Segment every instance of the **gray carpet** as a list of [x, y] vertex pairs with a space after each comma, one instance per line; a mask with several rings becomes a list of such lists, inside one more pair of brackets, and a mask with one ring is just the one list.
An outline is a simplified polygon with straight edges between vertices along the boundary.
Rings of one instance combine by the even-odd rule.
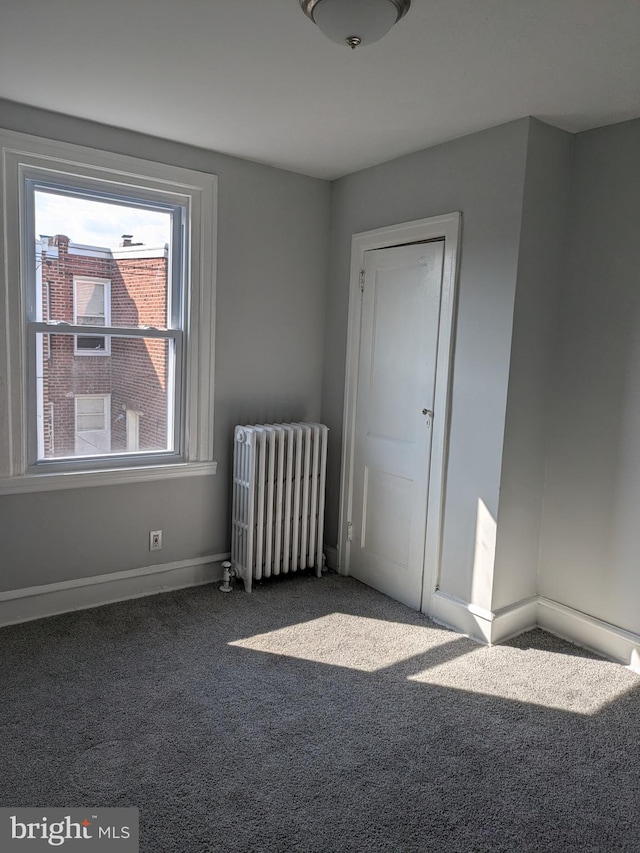
[[354, 581], [331, 575], [320, 579], [301, 577], [263, 584], [249, 596], [239, 591], [225, 597], [210, 585], [0, 629], [0, 804], [11, 806], [139, 806], [143, 853], [310, 851], [598, 851], [640, 851], [640, 677], [538, 630], [492, 650], [476, 645]]

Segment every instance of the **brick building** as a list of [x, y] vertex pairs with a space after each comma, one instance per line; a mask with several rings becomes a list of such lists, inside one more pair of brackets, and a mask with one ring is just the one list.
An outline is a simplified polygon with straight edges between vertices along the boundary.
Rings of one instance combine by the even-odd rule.
[[168, 449], [168, 343], [164, 340], [97, 335], [100, 326], [166, 328], [168, 299], [167, 246], [154, 247], [133, 243], [130, 235], [124, 235], [121, 247], [114, 249], [73, 244], [67, 236], [59, 234], [54, 237], [41, 237], [36, 244], [37, 293], [42, 297], [37, 313], [45, 321], [87, 326], [87, 335], [46, 334], [38, 342], [38, 457], [47, 458]]

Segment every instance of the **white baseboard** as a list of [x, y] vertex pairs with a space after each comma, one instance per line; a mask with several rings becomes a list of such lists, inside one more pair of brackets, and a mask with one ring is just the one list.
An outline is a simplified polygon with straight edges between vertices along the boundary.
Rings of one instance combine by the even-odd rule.
[[492, 612], [456, 598], [438, 590], [433, 597], [433, 619], [479, 642], [491, 645], [501, 643], [537, 626], [553, 634], [640, 672], [640, 635], [628, 631], [564, 605], [541, 596], [534, 596]]
[[219, 554], [97, 576], [4, 592], [0, 592], [0, 626], [22, 622], [76, 610], [85, 609], [129, 599], [151, 595], [165, 591], [214, 582], [222, 578], [221, 562], [229, 558], [229, 554]]
[[606, 622], [546, 598], [538, 596], [538, 625], [545, 630], [578, 645], [621, 663], [640, 673], [640, 635], [625, 630]]
[[534, 595], [528, 598], [494, 611], [491, 634], [491, 644], [501, 643], [537, 626], [538, 622], [538, 596]]
[[537, 597], [536, 595], [495, 611], [490, 611], [454, 597], [438, 589], [434, 595], [432, 602], [433, 612], [431, 616], [435, 621], [466, 635], [479, 642], [491, 645], [500, 643], [536, 626], [537, 622]]
[[324, 545], [324, 552], [326, 559], [326, 567], [331, 570], [337, 571], [338, 567], [337, 550], [335, 547]]
[[432, 600], [432, 611], [428, 616], [439, 623], [484, 644], [491, 644], [491, 625], [493, 617], [492, 613], [448, 594], [438, 589], [434, 594]]

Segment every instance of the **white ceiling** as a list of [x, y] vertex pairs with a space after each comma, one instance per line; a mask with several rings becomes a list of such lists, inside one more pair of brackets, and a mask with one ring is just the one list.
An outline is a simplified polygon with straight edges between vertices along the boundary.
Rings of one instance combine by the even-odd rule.
[[414, 0], [407, 16], [378, 44], [352, 51], [328, 41], [300, 10], [298, 0], [0, 0], [0, 97], [192, 144], [323, 178], [334, 178], [449, 139], [530, 114], [568, 130], [578, 131], [640, 116], [640, 0]]

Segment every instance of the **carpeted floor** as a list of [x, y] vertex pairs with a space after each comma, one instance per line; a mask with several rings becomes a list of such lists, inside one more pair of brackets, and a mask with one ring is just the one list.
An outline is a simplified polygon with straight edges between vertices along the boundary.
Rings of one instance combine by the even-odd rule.
[[239, 590], [225, 597], [210, 585], [0, 629], [0, 806], [139, 806], [143, 853], [270, 853], [274, 851], [456, 851], [604, 852], [640, 850], [640, 676], [537, 630], [492, 650], [476, 645], [354, 581], [331, 575], [320, 579], [300, 577], [262, 584], [249, 596]]

